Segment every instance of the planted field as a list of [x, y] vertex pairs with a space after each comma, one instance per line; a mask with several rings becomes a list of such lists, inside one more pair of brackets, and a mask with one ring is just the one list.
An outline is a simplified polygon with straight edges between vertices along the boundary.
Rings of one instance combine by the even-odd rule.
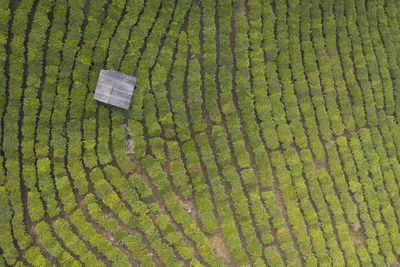
[[[395, 0], [174, 0], [0, 0], [0, 266], [338, 266], [398, 266], [400, 260], [400, 2]], [[97, 102], [92, 98], [101, 69], [117, 70], [137, 77], [137, 81], [130, 109], [124, 110]]]

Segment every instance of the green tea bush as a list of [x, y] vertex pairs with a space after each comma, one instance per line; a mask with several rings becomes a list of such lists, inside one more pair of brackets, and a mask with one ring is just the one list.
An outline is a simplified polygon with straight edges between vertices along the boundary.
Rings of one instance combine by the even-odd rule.
[[27, 250], [26, 255], [26, 259], [28, 263], [38, 267], [41, 266], [52, 266], [51, 262], [46, 259], [41, 253], [39, 248], [34, 246], [32, 246]]
[[43, 208], [43, 205], [41, 201], [40, 194], [36, 191], [29, 191], [28, 194], [28, 202], [29, 212], [31, 220], [35, 222], [40, 221], [43, 217], [45, 212]]
[[44, 248], [54, 257], [58, 260], [59, 264], [64, 265], [77, 266], [81, 266], [80, 262], [73, 258], [70, 253], [63, 248], [59, 242], [53, 235], [51, 229], [49, 225], [43, 221], [42, 221], [36, 225], [35, 230]]
[[97, 233], [90, 223], [86, 221], [84, 213], [80, 209], [76, 209], [70, 217], [73, 224], [81, 236], [83, 240], [85, 240], [98, 249], [102, 253], [104, 254], [106, 258], [112, 262], [116, 266], [125, 266], [129, 265], [128, 259], [126, 255], [124, 255], [121, 251], [114, 247], [99, 234]]
[[[208, 266], [284, 266], [328, 266], [393, 265], [400, 252], [399, 218], [400, 214], [400, 165], [399, 104], [400, 58], [399, 1], [336, 0], [201, 1], [85, 0], [18, 1], [0, 0], [0, 92], [0, 265], [24, 266], [79, 265]], [[117, 70], [137, 77], [137, 82], [130, 109], [123, 110], [99, 103], [93, 99], [99, 72], [103, 69]]]
[[5, 187], [1, 186], [0, 189], [0, 208], [2, 211], [2, 215], [0, 218], [0, 234], [1, 238], [0, 245], [3, 251], [3, 256], [7, 264], [13, 264], [17, 261], [18, 252], [13, 242], [12, 227], [11, 223], [12, 215], [12, 209], [8, 201], [8, 193]]
[[79, 238], [71, 231], [71, 227], [66, 220], [62, 219], [57, 219], [53, 224], [54, 230], [57, 235], [61, 238], [63, 242], [66, 246], [72, 252], [79, 256], [79, 259], [85, 264], [90, 265], [105, 266], [105, 264], [97, 259], [96, 255], [93, 254]]

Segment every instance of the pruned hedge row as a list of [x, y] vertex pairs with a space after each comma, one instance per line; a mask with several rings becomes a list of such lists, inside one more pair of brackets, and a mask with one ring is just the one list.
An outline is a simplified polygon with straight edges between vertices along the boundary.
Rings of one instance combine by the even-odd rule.
[[329, 1], [321, 1], [322, 17], [322, 26], [324, 30], [324, 35], [325, 41], [326, 51], [330, 59], [330, 65], [332, 69], [332, 73], [339, 104], [343, 122], [347, 130], [351, 131], [354, 130], [356, 125], [354, 117], [354, 113], [352, 103], [350, 100], [350, 96], [346, 86], [346, 81], [344, 75], [344, 71], [341, 64], [341, 58], [339, 54], [339, 48], [336, 43], [337, 26], [335, 17], [333, 13], [333, 3]]
[[[87, 84], [89, 81], [89, 69], [92, 62], [90, 58], [93, 54], [96, 41], [99, 36], [101, 23], [105, 18], [105, 14], [101, 6], [104, 2], [103, 1], [93, 2], [89, 9], [88, 17], [88, 21], [83, 34], [83, 41], [80, 49], [76, 55], [76, 61], [80, 63], [75, 65], [73, 76], [74, 82], [71, 89], [71, 103], [75, 104], [70, 106], [70, 119], [67, 124], [67, 132], [69, 141], [67, 158], [68, 162], [67, 168], [74, 182], [74, 186], [81, 195], [87, 193], [89, 186], [85, 173], [83, 163], [88, 161], [83, 161], [81, 157], [83, 149], [85, 149], [85, 145], [82, 145], [81, 140], [83, 139], [81, 129], [82, 127], [84, 135], [88, 135], [88, 124], [81, 121], [80, 120], [89, 109], [85, 103], [88, 92]], [[94, 154], [91, 155], [90, 161], [94, 162]], [[88, 139], [88, 144], [91, 142]]]
[[313, 161], [312, 154], [310, 150], [305, 149], [301, 151], [300, 156], [303, 166], [303, 172], [307, 181], [311, 198], [317, 210], [317, 211], [323, 232], [330, 259], [333, 263], [334, 260], [339, 266], [345, 264], [344, 260], [343, 253], [340, 247], [341, 240], [337, 240], [335, 232], [337, 231], [332, 227], [333, 222], [339, 223], [338, 217], [330, 215], [331, 211], [329, 209], [327, 201], [325, 199], [323, 190], [317, 178], [318, 172], [315, 165]]
[[141, 162], [147, 174], [151, 178], [159, 193], [164, 200], [167, 208], [176, 222], [182, 227], [185, 234], [194, 241], [200, 255], [207, 264], [218, 266], [222, 265], [222, 263], [206, 240], [204, 234], [199, 231], [199, 228], [195, 227], [195, 223], [191, 220], [189, 216], [177, 202], [177, 197], [172, 190], [168, 180], [167, 175], [162, 169], [159, 163], [150, 156], [146, 156]]
[[196, 205], [198, 209], [200, 221], [202, 222], [203, 230], [208, 233], [214, 233], [217, 229], [217, 224], [215, 216], [213, 212], [213, 205], [210, 194], [211, 189], [206, 180], [207, 179], [202, 171], [202, 167], [196, 149], [196, 145], [193, 141], [189, 141], [182, 145], [182, 149], [185, 157], [189, 174], [189, 178], [193, 187], [197, 189], [194, 192], [194, 197], [196, 201]]
[[9, 203], [9, 193], [5, 187], [1, 185], [0, 190], [0, 208], [2, 211], [2, 215], [0, 218], [0, 246], [3, 252], [3, 257], [7, 264], [11, 265], [15, 263], [17, 259], [18, 255], [17, 249], [13, 243], [12, 226], [11, 221], [12, 223], [12, 208]]
[[98, 233], [96, 231], [88, 221], [86, 220], [85, 215], [81, 209], [76, 209], [70, 216], [71, 221], [76, 228], [78, 232], [82, 239], [90, 243], [90, 245], [98, 249], [100, 253], [102, 253], [113, 265], [118, 266], [129, 266], [128, 257], [124, 254], [117, 248], [113, 246], [110, 242], [106, 240]]
[[219, 170], [217, 164], [220, 163], [218, 159], [212, 150], [206, 136], [203, 134], [199, 134], [196, 138], [200, 148], [203, 159], [215, 197], [215, 201], [216, 209], [219, 215], [219, 219], [221, 220], [221, 227], [223, 235], [225, 238], [228, 246], [237, 263], [243, 264], [247, 263], [247, 258], [242, 247], [238, 230], [236, 227], [228, 196], [221, 175], [221, 170]]
[[[292, 266], [297, 266], [302, 263], [299, 258], [299, 253], [294, 242], [292, 235], [289, 228], [284, 219], [281, 212], [276, 204], [276, 199], [274, 195], [271, 191], [267, 191], [262, 193], [263, 199], [266, 207], [268, 211], [271, 215], [272, 221], [273, 226], [277, 229], [277, 239], [280, 245], [280, 250], [284, 253], [282, 255], [285, 259], [287, 265]], [[268, 252], [267, 248], [265, 252]], [[270, 258], [268, 256], [267, 260]]]
[[285, 206], [287, 212], [288, 220], [293, 230], [297, 243], [299, 247], [299, 251], [309, 264], [316, 264], [317, 260], [312, 252], [312, 246], [310, 238], [308, 234], [308, 227], [301, 212], [298, 201], [299, 201], [299, 196], [297, 195], [292, 183], [293, 178], [288, 170], [282, 153], [278, 151], [271, 152], [272, 164], [276, 170], [276, 174], [278, 178], [279, 182], [279, 190], [281, 194], [282, 200]]
[[[310, 5], [305, 2], [301, 1], [301, 5], [295, 1], [290, 3], [289, 9], [289, 13], [291, 17], [288, 21], [289, 35], [289, 53], [292, 63], [292, 72], [297, 98], [298, 96], [299, 102], [300, 110], [304, 119], [304, 125], [309, 139], [309, 143], [312, 150], [317, 161], [323, 161], [325, 158], [325, 154], [319, 136], [321, 132], [322, 138], [328, 134], [326, 128], [326, 121], [323, 121], [320, 117], [325, 111], [315, 104], [321, 103], [315, 101], [317, 93], [308, 81], [308, 77], [310, 70], [307, 66], [307, 61], [310, 56], [307, 48], [309, 37], [308, 26], [309, 28], [308, 14]], [[304, 144], [297, 142], [297, 146], [304, 148], [308, 143]], [[300, 19], [296, 11], [298, 8], [302, 10]], [[304, 53], [304, 64], [302, 64], [302, 53]], [[300, 40], [294, 38], [300, 35]], [[294, 129], [292, 133], [296, 133]], [[315, 112], [313, 107], [313, 106], [315, 106]]]
[[[254, 164], [258, 171], [260, 180], [262, 186], [268, 186], [272, 185], [270, 165], [268, 161], [268, 156], [264, 147], [260, 134], [261, 130], [260, 127], [256, 121], [256, 115], [254, 103], [254, 96], [250, 89], [250, 72], [248, 68], [250, 61], [247, 51], [249, 50], [249, 40], [248, 36], [249, 27], [248, 23], [243, 16], [236, 13], [234, 18], [235, 40], [234, 54], [235, 62], [235, 77], [233, 87], [235, 94], [233, 94], [233, 100], [237, 99], [237, 108], [239, 108], [241, 115], [240, 119], [244, 131], [243, 136], [243, 140], [238, 140], [233, 142], [234, 153], [240, 167], [243, 168]], [[249, 148], [246, 147], [246, 143], [248, 143]], [[254, 163], [251, 159], [254, 158]]]
[[26, 252], [26, 259], [29, 264], [31, 264], [36, 267], [45, 266], [52, 266], [52, 263], [42, 255], [39, 248], [35, 246], [31, 246]]
[[[165, 38], [163, 45], [160, 50], [157, 61], [151, 74], [151, 90], [154, 94], [157, 108], [157, 118], [162, 127], [162, 131], [166, 138], [171, 138], [176, 135], [173, 122], [167, 88], [168, 84], [167, 78], [173, 64], [170, 59], [174, 56], [174, 51], [185, 16], [188, 11], [190, 3], [186, 1], [179, 1], [174, 11], [174, 16], [169, 25], [168, 33]], [[160, 33], [162, 33], [161, 29]]]
[[[152, 240], [151, 244], [155, 251], [163, 262], [168, 265], [177, 263], [171, 247], [166, 244], [161, 242], [161, 238], [157, 233], [157, 229], [154, 224], [154, 223], [147, 214], [149, 213], [149, 207], [139, 199], [139, 196], [132, 187], [130, 182], [121, 174], [119, 170], [114, 167], [109, 166], [104, 168], [104, 173], [99, 169], [97, 168], [92, 171], [91, 179], [92, 177], [96, 190], [96, 194], [109, 209], [126, 225], [133, 229], [137, 228], [144, 231], [149, 240]], [[153, 210], [154, 212], [158, 210]]]
[[131, 105], [132, 108], [130, 114], [131, 117], [137, 120], [141, 120], [143, 117], [143, 91], [148, 89], [150, 85], [148, 79], [148, 71], [149, 65], [142, 65], [146, 62], [141, 63], [137, 62], [141, 54], [140, 49], [144, 46], [145, 40], [149, 38], [151, 28], [156, 19], [156, 15], [161, 7], [161, 1], [151, 1], [146, 4], [143, 14], [147, 19], [145, 20], [139, 20], [137, 27], [132, 28], [131, 38], [125, 56], [121, 64], [120, 71], [130, 74], [134, 72], [137, 78], [137, 82], [136, 87], [143, 88], [142, 90], [135, 90], [135, 96], [132, 100]]
[[333, 134], [338, 135], [342, 134], [345, 127], [345, 125], [343, 124], [341, 115], [338, 109], [338, 99], [336, 91], [334, 88], [334, 83], [330, 59], [326, 51], [325, 46], [325, 42], [321, 25], [322, 24], [321, 17], [321, 12], [319, 6], [319, 2], [312, 0], [311, 3], [311, 31], [313, 46], [319, 69], [320, 82], [321, 86], [324, 90], [325, 103], [328, 115], [330, 120], [331, 128]]
[[353, 53], [356, 60], [356, 64], [354, 64], [355, 74], [357, 77], [357, 82], [359, 83], [360, 89], [362, 93], [362, 98], [364, 101], [366, 118], [368, 125], [373, 126], [377, 124], [376, 108], [374, 98], [372, 92], [371, 83], [369, 79], [368, 74], [365, 57], [363, 53], [363, 48], [360, 36], [359, 31], [357, 27], [356, 17], [354, 3], [351, 1], [343, 1], [343, 3], [339, 0], [338, 6], [344, 5], [346, 9], [346, 14], [350, 14], [352, 16], [346, 16], [348, 31], [350, 37], [352, 48]]
[[277, 42], [274, 29], [276, 21], [276, 17], [272, 8], [270, 1], [263, 1], [263, 12], [262, 16], [263, 20], [263, 25], [262, 29], [264, 42], [263, 43], [263, 49], [266, 60], [264, 70], [265, 68], [265, 76], [267, 81], [269, 97], [271, 102], [271, 113], [277, 125], [277, 133], [279, 141], [282, 145], [283, 148], [287, 148], [293, 141], [293, 136], [288, 124], [283, 103], [280, 101], [282, 93], [281, 90], [282, 85], [281, 84], [277, 72], [276, 60], [279, 50], [277, 46]]
[[336, 2], [333, 9], [333, 13], [335, 18], [336, 24], [336, 30], [338, 38], [339, 55], [340, 55], [343, 71], [346, 82], [346, 86], [352, 98], [354, 119], [357, 126], [361, 127], [365, 126], [366, 120], [366, 112], [364, 108], [364, 102], [361, 90], [355, 76], [352, 59], [351, 58], [350, 53], [353, 49], [352, 42], [350, 38], [346, 27], [347, 23], [346, 18], [344, 15], [344, 11], [343, 2]]
[[291, 61], [289, 51], [289, 43], [288, 25], [286, 21], [286, 16], [282, 14], [287, 13], [287, 4], [281, 1], [277, 1], [276, 16], [276, 26], [277, 30], [275, 36], [277, 49], [281, 51], [276, 58], [276, 70], [282, 87], [282, 91], [280, 97], [285, 106], [285, 114], [296, 143], [301, 147], [305, 147], [305, 142], [306, 138], [303, 124], [299, 122], [301, 118], [298, 102], [297, 98], [295, 94], [295, 89], [292, 80], [292, 74], [289, 65]]
[[24, 218], [24, 209], [21, 196], [21, 191], [24, 185], [21, 175], [23, 167], [19, 160], [20, 155], [22, 148], [19, 144], [19, 134], [21, 130], [19, 122], [22, 115], [23, 103], [23, 94], [24, 90], [27, 86], [26, 79], [27, 73], [23, 75], [25, 67], [24, 64], [26, 49], [24, 45], [29, 35], [26, 35], [29, 21], [29, 14], [33, 14], [33, 1], [22, 1], [14, 12], [13, 22], [10, 26], [10, 30], [13, 37], [10, 41], [9, 46], [8, 84], [6, 89], [8, 93], [8, 104], [4, 109], [3, 117], [4, 125], [2, 129], [3, 133], [2, 140], [2, 147], [3, 157], [6, 159], [3, 165], [7, 171], [7, 175], [4, 184], [8, 192], [8, 199], [14, 215], [10, 219], [10, 224], [12, 227], [12, 232], [16, 242], [20, 249], [27, 249], [32, 241], [32, 237], [27, 233]]
[[170, 99], [171, 109], [173, 113], [175, 128], [176, 133], [178, 138], [181, 142], [188, 140], [190, 137], [189, 122], [186, 113], [186, 106], [184, 100], [184, 86], [185, 77], [181, 73], [185, 73], [186, 69], [188, 53], [188, 46], [187, 35], [185, 32], [181, 32], [177, 41], [177, 51], [175, 60], [171, 76], [170, 89]]
[[114, 238], [123, 244], [126, 248], [130, 250], [136, 259], [142, 264], [148, 266], [155, 266], [150, 255], [143, 243], [141, 234], [138, 233], [134, 235], [131, 235], [127, 232], [119, 225], [117, 221], [105, 215], [99, 204], [97, 202], [94, 195], [88, 194], [85, 198], [85, 203], [88, 207], [88, 211], [92, 219], [101, 227], [106, 231], [110, 233]]
[[[366, 129], [361, 129], [360, 132], [361, 143], [357, 135], [351, 135], [349, 139], [349, 146], [353, 155], [354, 163], [351, 157], [346, 140], [343, 138], [337, 140], [340, 152], [345, 155], [348, 160], [344, 168], [349, 170], [345, 173], [349, 176], [356, 174], [358, 175], [363, 188], [361, 188], [360, 184], [350, 184], [361, 193], [363, 189], [366, 202], [362, 198], [358, 198], [358, 202], [362, 201], [359, 208], [361, 221], [366, 230], [366, 234], [368, 239], [368, 251], [371, 255], [373, 260], [376, 264], [381, 264], [383, 260], [382, 256], [378, 254], [377, 246], [378, 240], [382, 247], [386, 249], [383, 253], [387, 257], [385, 261], [389, 262], [393, 260], [392, 256], [391, 247], [393, 245], [397, 246], [396, 236], [398, 235], [397, 230], [393, 230], [393, 225], [397, 225], [389, 216], [395, 216], [392, 205], [386, 195], [386, 193], [382, 187], [383, 183], [383, 178], [377, 178], [382, 175], [378, 173], [380, 168], [368, 171], [370, 164], [376, 165], [372, 163], [368, 163], [366, 158], [363, 155], [363, 146], [362, 142], [371, 142], [371, 139]], [[378, 223], [382, 220], [381, 213], [388, 226], [392, 225], [389, 229], [391, 229], [392, 241], [389, 241], [387, 234], [381, 231], [379, 233], [386, 237], [377, 237], [377, 229], [373, 225], [373, 221]], [[371, 143], [369, 149], [364, 152], [368, 153], [368, 157], [373, 157], [374, 153], [371, 149]], [[360, 171], [355, 172], [354, 161]], [[386, 207], [380, 210], [381, 204]], [[390, 247], [390, 253], [386, 248]], [[370, 208], [368, 213], [367, 206]], [[382, 180], [379, 183], [377, 179]], [[390, 180], [386, 182], [394, 182]], [[384, 175], [389, 178], [390, 176]], [[377, 156], [375, 152], [375, 157]]]
[[[400, 69], [398, 65], [400, 53], [399, 47], [395, 40], [399, 37], [399, 31], [395, 29], [396, 24], [398, 27], [398, 21], [393, 21], [393, 11], [396, 11], [396, 8], [389, 10], [389, 7], [394, 7], [388, 3], [385, 11], [383, 4], [379, 2], [375, 3], [367, 3], [366, 7], [367, 11], [368, 19], [369, 24], [375, 26], [381, 38], [374, 38], [378, 35], [373, 35], [373, 41], [377, 42], [381, 41], [383, 48], [376, 48], [377, 56], [380, 51], [380, 56], [378, 60], [383, 63], [380, 66], [382, 82], [385, 84], [385, 103], [389, 103], [387, 110], [388, 114], [395, 114], [397, 118], [399, 111], [399, 107], [397, 101], [399, 96], [400, 76]], [[391, 88], [390, 80], [394, 84]], [[355, 3], [358, 7], [358, 2]]]
[[309, 233], [312, 245], [315, 252], [315, 256], [321, 265], [327, 264], [331, 261], [325, 248], [326, 246], [326, 242], [318, 218], [317, 212], [314, 208], [312, 204], [312, 200], [307, 189], [306, 180], [302, 176], [303, 167], [301, 162], [299, 156], [294, 149], [290, 149], [285, 152], [284, 157], [287, 164], [290, 170], [294, 183], [294, 188], [298, 197], [299, 197], [300, 207], [302, 210], [304, 215], [304, 219], [309, 227]]
[[42, 221], [36, 225], [35, 230], [39, 238], [42, 245], [46, 251], [58, 261], [60, 265], [79, 266], [83, 265], [78, 261], [66, 250], [62, 246], [54, 236], [53, 232], [49, 225], [46, 222]]
[[249, 32], [248, 32], [250, 44], [250, 59], [251, 65], [250, 72], [252, 77], [252, 90], [254, 97], [254, 103], [256, 114], [260, 121], [260, 127], [263, 133], [263, 140], [268, 148], [273, 150], [279, 148], [279, 143], [276, 129], [276, 124], [270, 111], [271, 109], [271, 103], [268, 96], [265, 92], [267, 88], [267, 84], [264, 67], [264, 52], [262, 48], [262, 42], [263, 38], [262, 33], [262, 19], [263, 11], [262, 2], [257, 0], [247, 2], [249, 20], [253, 21], [249, 25]]
[[172, 177], [174, 183], [178, 188], [181, 193], [185, 199], [189, 199], [193, 193], [193, 188], [188, 174], [185, 168], [182, 158], [185, 157], [181, 153], [178, 142], [171, 141], [167, 143], [169, 158], [170, 156], [170, 162], [169, 171]]
[[[143, 113], [145, 124], [148, 130], [148, 134], [153, 137], [161, 135], [161, 125], [156, 116], [158, 103], [157, 100], [157, 95], [154, 95], [152, 86], [152, 80], [149, 79], [154, 74], [149, 71], [156, 62], [158, 55], [159, 47], [161, 44], [161, 40], [169, 24], [174, 10], [174, 6], [168, 4], [164, 1], [162, 1], [161, 10], [163, 16], [159, 16], [155, 22], [151, 32], [148, 36], [147, 41], [150, 45], [146, 47], [138, 62], [138, 69], [136, 75], [138, 79], [137, 87], [144, 88], [139, 92], [143, 93], [143, 102], [141, 103], [133, 101], [134, 106], [139, 106], [143, 105], [143, 110], [139, 114]], [[159, 115], [164, 116], [164, 113]]]
[[253, 227], [248, 201], [241, 183], [241, 179], [237, 171], [229, 162], [231, 161], [230, 157], [229, 148], [224, 128], [217, 126], [213, 127], [213, 137], [216, 143], [217, 159], [219, 163], [223, 166], [222, 173], [226, 181], [230, 184], [231, 190], [230, 194], [231, 200], [243, 234], [247, 244], [247, 250], [253, 261], [260, 261], [262, 253], [262, 246], [259, 239], [256, 235], [254, 225]]
[[103, 262], [98, 260], [96, 255], [92, 253], [80, 239], [71, 231], [71, 227], [68, 222], [64, 219], [58, 218], [53, 224], [54, 229], [55, 233], [59, 236], [67, 248], [73, 253], [75, 253], [83, 264], [87, 265], [106, 266]]
[[[6, 90], [0, 90], [0, 265], [24, 266], [81, 265], [208, 266], [239, 265], [272, 266], [387, 265], [394, 264], [400, 252], [400, 166], [398, 162], [400, 154], [399, 99], [400, 57], [399, 3], [395, 1], [258, 0], [238, 1], [146, 1], [140, 0], [110, 1], [100, 0], [0, 1], [0, 86]], [[124, 111], [98, 103], [92, 99], [100, 69], [116, 69], [138, 77], [131, 110]], [[124, 150], [129, 146], [133, 138], [132, 154]]]
[[205, 107], [208, 113], [210, 120], [217, 124], [221, 123], [221, 112], [218, 107], [218, 96], [216, 88], [216, 66], [217, 62], [216, 43], [216, 34], [215, 15], [216, 2], [211, 0], [202, 0], [201, 2], [203, 27], [202, 32], [203, 43], [202, 44], [202, 53], [204, 73], [203, 82], [204, 89]]

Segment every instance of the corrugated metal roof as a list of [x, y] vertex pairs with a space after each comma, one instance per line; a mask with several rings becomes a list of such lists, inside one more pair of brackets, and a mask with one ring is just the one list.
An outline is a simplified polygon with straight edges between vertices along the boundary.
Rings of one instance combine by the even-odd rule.
[[125, 109], [129, 109], [131, 100], [135, 86], [136, 80], [135, 76], [128, 75], [117, 71], [111, 70], [101, 70], [99, 76], [94, 96], [94, 99], [98, 101]]

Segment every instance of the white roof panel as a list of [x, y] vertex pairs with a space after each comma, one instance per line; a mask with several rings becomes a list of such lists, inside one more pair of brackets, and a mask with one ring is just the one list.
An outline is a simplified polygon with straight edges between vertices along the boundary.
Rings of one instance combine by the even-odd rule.
[[94, 99], [101, 102], [119, 107], [126, 109], [129, 109], [131, 100], [135, 86], [136, 82], [136, 77], [132, 76], [117, 71], [111, 70], [101, 70], [99, 76], [94, 96]]

